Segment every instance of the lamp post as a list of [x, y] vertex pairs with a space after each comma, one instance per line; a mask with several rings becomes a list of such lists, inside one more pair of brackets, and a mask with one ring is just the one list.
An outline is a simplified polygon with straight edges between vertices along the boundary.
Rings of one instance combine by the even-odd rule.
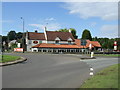
[[23, 30], [22, 43], [23, 52], [24, 54], [25, 44], [25, 39], [24, 26], [24, 20], [22, 16], [21, 18], [23, 22]]

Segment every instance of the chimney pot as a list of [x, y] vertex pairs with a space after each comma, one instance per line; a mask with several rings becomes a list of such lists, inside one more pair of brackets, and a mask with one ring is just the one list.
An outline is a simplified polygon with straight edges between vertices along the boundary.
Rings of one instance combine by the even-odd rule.
[[35, 33], [38, 33], [37, 29], [36, 31], [35, 29]]

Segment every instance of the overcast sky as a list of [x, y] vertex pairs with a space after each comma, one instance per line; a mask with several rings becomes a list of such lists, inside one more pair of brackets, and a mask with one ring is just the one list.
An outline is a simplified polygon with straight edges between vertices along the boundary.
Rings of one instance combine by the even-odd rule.
[[2, 21], [3, 27], [2, 26], [3, 33], [1, 34], [6, 35], [10, 30], [14, 30], [17, 32], [22, 32], [22, 21], [19, 17], [23, 17], [25, 21], [25, 30], [32, 32], [33, 32], [37, 29], [39, 32], [43, 32], [44, 25], [45, 26], [47, 26], [47, 29], [53, 31], [63, 28], [74, 28], [77, 30], [77, 34], [80, 38], [81, 37], [83, 30], [86, 29], [90, 30], [93, 37], [97, 36], [98, 37], [106, 37], [113, 38], [118, 37], [118, 3], [116, 2], [15, 2], [17, 3], [11, 2], [3, 2], [2, 7], [2, 18], [3, 16], [1, 23]]

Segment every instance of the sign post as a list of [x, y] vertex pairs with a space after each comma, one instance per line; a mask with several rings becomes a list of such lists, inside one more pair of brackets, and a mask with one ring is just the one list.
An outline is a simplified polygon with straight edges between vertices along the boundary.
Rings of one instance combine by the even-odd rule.
[[94, 56], [94, 52], [92, 52], [92, 44], [90, 43], [89, 45], [90, 55], [91, 53], [90, 57], [93, 58]]
[[95, 57], [94, 56], [94, 52], [91, 52], [91, 58]]

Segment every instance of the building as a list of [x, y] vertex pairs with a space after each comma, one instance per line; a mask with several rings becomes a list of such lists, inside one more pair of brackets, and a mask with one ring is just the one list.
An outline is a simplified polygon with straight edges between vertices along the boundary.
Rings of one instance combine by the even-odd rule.
[[51, 31], [47, 31], [45, 27], [44, 32], [45, 33], [38, 33], [37, 31], [33, 32], [27, 32], [26, 35], [26, 41], [27, 51], [30, 52], [50, 52], [57, 53], [62, 52], [71, 53], [69, 52], [77, 53], [82, 52], [84, 50], [89, 50], [89, 44], [92, 44], [92, 48], [96, 49], [101, 48], [101, 44], [100, 46], [99, 42], [95, 41], [91, 41], [87, 40], [86, 39], [87, 43], [85, 46], [81, 46], [81, 40], [79, 39], [74, 39], [74, 37], [73, 37], [71, 32], [69, 29], [69, 32], [65, 32]]

